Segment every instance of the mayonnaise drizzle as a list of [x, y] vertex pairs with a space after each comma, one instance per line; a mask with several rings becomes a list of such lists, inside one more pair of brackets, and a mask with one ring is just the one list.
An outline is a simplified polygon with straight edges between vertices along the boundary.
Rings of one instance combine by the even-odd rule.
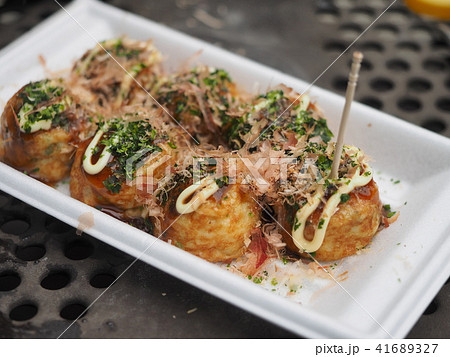
[[[304, 236], [304, 231], [308, 217], [317, 209], [323, 198], [325, 193], [322, 187], [320, 187], [310, 201], [296, 212], [295, 219], [295, 223], [292, 230], [293, 243], [302, 251], [310, 253], [318, 250], [322, 246], [328, 225], [339, 204], [343, 194], [348, 194], [357, 187], [361, 187], [367, 185], [373, 178], [371, 167], [367, 163], [363, 163], [357, 168], [353, 177], [349, 179], [344, 177], [336, 181], [341, 184], [337, 191], [327, 200], [319, 219], [319, 225], [316, 227], [313, 239], [308, 241]], [[357, 159], [362, 155], [361, 150], [357, 152]], [[364, 172], [360, 173], [363, 166]]]
[[302, 94], [300, 101], [301, 101], [300, 105], [299, 112], [304, 111], [306, 111], [309, 106], [310, 102], [310, 96], [308, 94], [304, 94], [303, 96]]
[[[19, 121], [20, 131], [24, 133], [32, 133], [36, 132], [40, 130], [49, 130], [52, 125], [52, 119], [44, 120], [40, 120], [33, 123], [29, 123], [29, 130], [24, 129], [28, 121], [27, 116], [32, 112], [33, 108], [31, 105], [26, 104], [22, 106], [22, 107], [18, 114]], [[46, 107], [42, 107], [41, 110], [46, 109]]]
[[[176, 208], [179, 214], [185, 214], [190, 213], [195, 211], [209, 198], [216, 192], [220, 189], [213, 177], [209, 176], [204, 178], [197, 183], [191, 185], [184, 190], [182, 192], [178, 197], [176, 203]], [[190, 197], [189, 201], [185, 203], [185, 201]]]
[[[34, 106], [26, 102], [21, 108], [17, 115], [19, 120], [20, 131], [24, 133], [32, 133], [36, 132], [40, 130], [48, 130], [51, 128], [54, 118], [58, 113], [54, 110], [53, 115], [51, 119], [43, 120], [39, 120], [33, 123], [29, 123], [28, 115], [35, 111]], [[61, 101], [53, 104], [59, 104], [63, 106], [62, 112], [71, 105], [71, 100], [67, 95]], [[48, 108], [44, 106], [36, 110], [38, 112]], [[25, 129], [28, 123], [28, 128], [26, 131]], [[51, 81], [49, 85], [54, 84]]]
[[86, 149], [83, 160], [83, 168], [85, 172], [91, 175], [97, 174], [103, 170], [106, 166], [112, 154], [109, 151], [109, 146], [105, 146], [98, 160], [95, 164], [92, 164], [92, 160], [93, 152], [99, 141], [105, 132], [99, 129], [96, 134]]

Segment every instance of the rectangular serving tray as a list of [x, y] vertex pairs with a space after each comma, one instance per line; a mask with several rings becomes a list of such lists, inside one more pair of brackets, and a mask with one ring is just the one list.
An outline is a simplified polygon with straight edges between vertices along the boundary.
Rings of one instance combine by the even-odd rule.
[[[348, 272], [345, 280], [315, 294], [307, 303], [299, 304], [270, 292], [251, 282], [157, 239], [71, 198], [66, 187], [56, 190], [0, 163], [0, 189], [75, 227], [79, 226], [79, 217], [91, 211], [95, 224], [85, 232], [166, 272], [237, 306], [305, 337], [340, 338], [403, 338], [450, 275], [450, 140], [355, 102], [353, 107], [346, 142], [361, 147], [373, 160], [373, 166], [383, 201], [401, 212], [397, 222], [377, 235], [370, 247], [359, 254], [339, 262], [339, 270]], [[199, 61], [212, 66], [225, 68], [238, 83], [249, 91], [266, 90], [269, 86], [283, 83], [301, 92], [309, 85], [305, 82], [138, 16], [96, 1], [76, 0], [66, 8], [68, 13], [60, 11], [8, 46], [0, 51], [0, 107], [2, 111], [8, 99], [24, 84], [47, 76], [37, 56], [44, 56], [48, 68], [54, 71], [70, 68], [74, 61], [98, 41], [123, 35], [142, 40], [152, 38], [156, 46], [165, 56], [168, 67], [173, 69], [200, 50]], [[331, 129], [336, 132], [344, 101], [342, 97], [314, 86], [310, 91], [312, 98], [317, 101], [328, 119]]]

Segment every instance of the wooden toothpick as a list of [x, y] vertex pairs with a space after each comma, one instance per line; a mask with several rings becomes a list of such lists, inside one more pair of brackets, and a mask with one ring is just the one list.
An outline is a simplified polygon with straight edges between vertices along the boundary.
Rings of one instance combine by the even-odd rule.
[[348, 83], [346, 93], [346, 97], [345, 105], [343, 111], [336, 143], [335, 148], [330, 177], [332, 179], [338, 179], [338, 172], [343, 146], [345, 132], [351, 105], [354, 98], [354, 96], [362, 60], [363, 60], [363, 54], [360, 52], [354, 52], [353, 57], [351, 69], [348, 79]]

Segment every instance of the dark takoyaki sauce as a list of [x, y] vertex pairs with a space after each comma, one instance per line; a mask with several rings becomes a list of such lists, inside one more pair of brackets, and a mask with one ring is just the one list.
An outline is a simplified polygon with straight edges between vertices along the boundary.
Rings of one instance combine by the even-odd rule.
[[166, 220], [171, 221], [174, 219], [175, 219], [180, 215], [176, 208], [176, 202], [179, 194], [173, 195], [172, 194], [167, 203], [167, 209], [165, 217], [166, 217]]
[[197, 191], [194, 191], [193, 193], [186, 197], [185, 198], [182, 203], [184, 204], [188, 204], [193, 199], [197, 193]]
[[149, 218], [135, 217], [130, 217], [125, 214], [123, 210], [118, 209], [117, 207], [111, 206], [96, 206], [100, 211], [109, 215], [123, 222], [130, 224], [130, 225], [139, 229], [145, 232], [152, 234], [154, 229], [153, 225]]
[[101, 172], [95, 175], [93, 175], [85, 174], [90, 184], [92, 184], [95, 188], [100, 189], [106, 189], [103, 183], [108, 177], [112, 175], [112, 171], [110, 167], [105, 167]]
[[[100, 189], [106, 189], [103, 183], [108, 177], [112, 175], [112, 171], [111, 167], [107, 166], [102, 170], [102, 171], [95, 175], [85, 174], [88, 180], [95, 188]], [[92, 164], [95, 164], [99, 159], [102, 154], [104, 147], [104, 145], [100, 144], [98, 144], [98, 148], [97, 153], [92, 156], [91, 161]]]
[[169, 192], [169, 196], [167, 201], [165, 205], [165, 221], [168, 225], [169, 224], [180, 215], [176, 208], [176, 204], [178, 197], [183, 191], [183, 190], [189, 186], [192, 182], [190, 179], [189, 182], [182, 183], [180, 184]]
[[[373, 199], [378, 192], [378, 188], [372, 179], [367, 185], [360, 187], [355, 188], [350, 194], [351, 199], [355, 199], [369, 200]], [[312, 223], [315, 227], [318, 223], [324, 207], [324, 203], [321, 203], [318, 208], [311, 214], [306, 223], [307, 228]]]
[[101, 205], [103, 206], [96, 206], [96, 208], [105, 213], [113, 217], [122, 221], [125, 221], [125, 218], [123, 210], [118, 209], [117, 207], [111, 206], [105, 206]]
[[359, 198], [359, 199], [370, 200], [377, 194], [378, 190], [378, 189], [373, 179], [367, 185], [360, 187], [355, 188], [350, 194], [352, 196]]

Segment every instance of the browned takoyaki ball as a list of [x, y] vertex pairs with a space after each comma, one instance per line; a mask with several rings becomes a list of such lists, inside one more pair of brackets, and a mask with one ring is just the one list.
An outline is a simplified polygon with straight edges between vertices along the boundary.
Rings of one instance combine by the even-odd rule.
[[116, 109], [124, 105], [133, 104], [138, 104], [149, 95], [145, 91], [151, 92], [162, 74], [160, 65], [162, 57], [151, 41], [138, 41], [123, 37], [101, 42], [87, 52], [75, 63], [71, 73], [71, 80], [94, 94], [95, 102], [102, 107], [112, 108]]
[[89, 136], [92, 124], [85, 112], [79, 108], [74, 97], [65, 90], [61, 81], [54, 81], [45, 80], [38, 82], [32, 82], [22, 87], [8, 102], [1, 117], [0, 144], [0, 160], [11, 166], [24, 172], [46, 183], [54, 183], [68, 176], [76, 147], [77, 143]]
[[83, 167], [83, 159], [85, 155], [86, 149], [89, 144], [90, 140], [87, 140], [80, 145], [76, 153], [70, 176], [71, 177], [70, 186], [71, 196], [91, 206], [108, 208], [120, 210], [128, 210], [142, 206], [153, 190], [149, 185], [155, 185], [160, 178], [164, 177], [166, 168], [172, 166], [174, 161], [171, 147], [166, 147], [156, 157], [147, 161], [146, 166], [141, 170], [145, 176], [145, 167], [149, 167], [159, 159], [164, 158], [164, 163], [157, 168], [152, 174], [152, 178], [148, 178], [144, 176], [134, 180], [129, 183], [123, 182], [118, 191], [114, 190], [104, 182], [113, 176], [113, 172], [110, 167], [106, 167], [100, 172], [94, 175], [87, 174]]
[[[379, 228], [381, 220], [381, 205], [377, 184], [373, 180], [365, 186], [357, 188], [350, 193], [350, 198], [347, 202], [339, 204], [337, 212], [331, 217], [322, 246], [316, 252], [312, 254], [317, 261], [331, 261], [340, 259], [357, 253], [357, 251], [368, 245]], [[299, 252], [299, 248], [294, 243], [291, 236], [292, 228], [292, 223], [295, 212], [290, 206], [278, 210], [278, 220], [284, 228], [280, 230], [286, 243], [288, 248], [294, 252]], [[306, 239], [312, 240], [321, 214], [321, 206], [308, 218], [304, 233]], [[310, 255], [306, 253], [300, 254], [308, 258]]]
[[82, 143], [77, 151], [74, 163], [72, 167], [70, 189], [73, 197], [91, 206], [125, 211], [129, 214], [142, 214], [138, 210], [132, 213], [130, 210], [141, 208], [155, 201], [153, 194], [159, 181], [169, 173], [175, 162], [178, 150], [175, 138], [171, 139], [159, 125], [161, 119], [155, 116], [160, 112], [149, 112], [142, 116], [135, 114], [126, 114], [120, 118], [113, 118], [99, 124], [99, 129], [94, 137]]
[[176, 200], [186, 185], [181, 186], [171, 192], [169, 200], [164, 206], [166, 219], [163, 225], [164, 236], [177, 246], [208, 261], [214, 262], [225, 261], [243, 256], [249, 242], [252, 229], [256, 227], [260, 218], [260, 210], [258, 205], [248, 194], [241, 191], [238, 184], [234, 184], [222, 188], [223, 192], [209, 198], [195, 211], [180, 216], [176, 209]]

